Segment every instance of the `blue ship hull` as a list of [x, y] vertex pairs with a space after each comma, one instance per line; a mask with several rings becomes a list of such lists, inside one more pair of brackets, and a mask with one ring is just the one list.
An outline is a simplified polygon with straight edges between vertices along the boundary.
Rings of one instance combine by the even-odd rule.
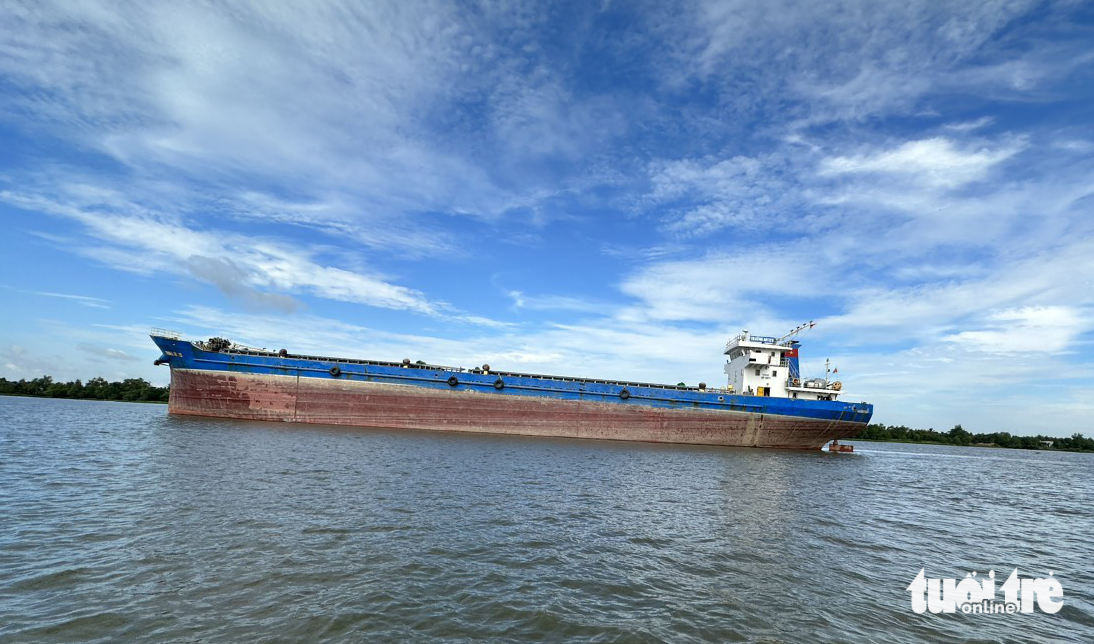
[[[874, 408], [870, 404], [739, 395], [724, 391], [644, 383], [555, 376], [354, 359], [291, 355], [237, 348], [214, 351], [182, 339], [152, 336], [163, 353], [157, 363], [169, 364], [172, 370], [171, 412], [246, 418], [463, 431], [502, 431], [506, 433], [604, 438], [716, 444], [817, 448], [828, 440], [852, 436], [869, 422]], [[673, 433], [673, 423], [679, 424], [679, 436]]]

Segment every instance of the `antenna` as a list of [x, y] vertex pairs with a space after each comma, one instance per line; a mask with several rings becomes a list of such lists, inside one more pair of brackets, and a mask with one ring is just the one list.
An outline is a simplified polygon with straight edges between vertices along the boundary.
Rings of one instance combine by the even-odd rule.
[[776, 339], [776, 343], [780, 343], [786, 340], [803, 331], [811, 328], [815, 326], [815, 322], [811, 321], [802, 324], [792, 330], [788, 333], [777, 340]]

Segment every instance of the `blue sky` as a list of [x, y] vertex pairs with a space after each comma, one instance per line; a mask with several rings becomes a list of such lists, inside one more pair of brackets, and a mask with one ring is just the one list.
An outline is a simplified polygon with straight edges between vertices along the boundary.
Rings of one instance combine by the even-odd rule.
[[0, 244], [4, 275], [0, 283], [0, 376], [168, 380], [146, 332], [154, 326], [289, 351], [435, 362], [627, 379], [722, 383], [723, 343], [742, 328], [777, 336], [810, 319], [818, 325], [801, 336], [806, 374], [822, 375], [826, 357], [837, 366], [850, 399], [874, 402], [878, 422], [981, 431], [1092, 433], [1094, 413], [1094, 7], [1080, 2], [898, 2], [308, 3], [62, 2], [5, 2], [0, 21]]

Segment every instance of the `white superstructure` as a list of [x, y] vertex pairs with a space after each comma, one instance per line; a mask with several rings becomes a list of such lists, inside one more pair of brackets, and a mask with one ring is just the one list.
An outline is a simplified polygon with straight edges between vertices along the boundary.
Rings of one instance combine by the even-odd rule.
[[811, 400], [836, 400], [842, 390], [842, 383], [824, 378], [802, 379], [798, 371], [797, 352], [797, 342], [788, 339], [805, 325], [781, 338], [750, 335], [746, 329], [727, 342], [725, 353], [729, 358], [725, 367], [731, 391], [746, 395], [781, 397]]

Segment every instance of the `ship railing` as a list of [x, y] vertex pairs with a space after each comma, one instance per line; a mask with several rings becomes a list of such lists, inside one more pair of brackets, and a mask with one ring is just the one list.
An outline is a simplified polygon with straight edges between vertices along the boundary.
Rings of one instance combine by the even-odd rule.
[[[668, 390], [712, 392], [722, 394], [734, 394], [727, 388], [707, 387], [703, 390], [696, 386], [650, 383], [578, 377], [569, 377], [505, 371], [491, 369], [489, 373], [496, 376], [534, 378], [554, 381], [577, 382], [591, 384], [600, 384]], [[481, 369], [448, 366], [425, 363], [405, 365], [399, 362], [317, 356], [298, 354], [289, 354], [291, 358], [305, 360], [334, 363], [372, 365], [390, 367], [403, 367], [473, 373], [483, 373]], [[278, 357], [278, 354], [265, 349], [249, 348], [239, 348], [243, 345], [233, 344], [227, 348], [219, 350], [219, 352], [241, 355], [251, 355], [267, 357]], [[197, 341], [192, 343], [201, 350], [208, 350], [206, 342]]]
[[776, 361], [766, 360], [768, 361], [761, 361], [756, 358], [750, 358], [749, 363], [745, 366], [750, 367], [789, 367], [790, 365], [789, 360], [784, 358]]
[[181, 339], [181, 333], [156, 327], [151, 327], [150, 336], [167, 338], [176, 340]]
[[257, 354], [262, 355], [270, 353], [268, 349], [255, 347], [233, 342], [230, 348], [233, 351], [250, 354]]
[[726, 350], [727, 352], [737, 344], [743, 342], [751, 342], [763, 344], [782, 346], [788, 346], [791, 344], [786, 341], [780, 342], [778, 338], [767, 336], [761, 336], [742, 334], [737, 335], [726, 342]]

